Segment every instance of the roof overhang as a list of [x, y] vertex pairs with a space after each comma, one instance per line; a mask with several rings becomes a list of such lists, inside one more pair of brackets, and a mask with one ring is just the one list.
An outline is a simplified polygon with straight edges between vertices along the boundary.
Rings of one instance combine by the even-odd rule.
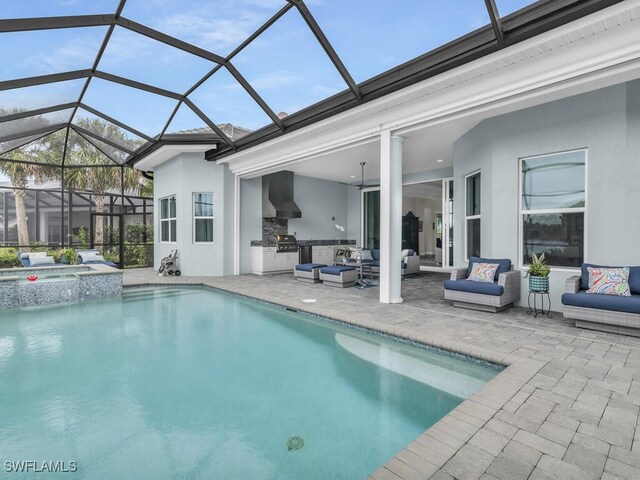
[[242, 177], [256, 176], [291, 167], [293, 163], [309, 160], [349, 146], [365, 143], [379, 137], [381, 131], [388, 130], [403, 134], [471, 115], [479, 115], [485, 118], [601, 88], [640, 77], [640, 29], [636, 27], [640, 16], [640, 0], [625, 0], [550, 30], [530, 37], [525, 41], [441, 73], [367, 103], [318, 121], [285, 135], [272, 137], [268, 143], [258, 144], [231, 154], [223, 150], [207, 152], [206, 158], [228, 164], [231, 171]]
[[175, 143], [165, 143], [154, 149], [145, 155], [132, 166], [146, 172], [150, 172], [160, 165], [183, 153], [201, 153], [217, 149], [217, 144], [197, 144]]
[[[541, 0], [501, 20], [499, 25], [488, 25], [377, 76], [358, 85], [360, 96], [356, 99], [348, 89], [344, 91], [287, 117], [283, 120], [284, 128], [276, 125], [271, 125], [255, 131], [236, 142], [233, 148], [225, 147], [205, 153], [207, 160], [219, 160], [228, 156], [235, 156], [236, 152], [249, 149], [261, 144], [278, 138], [353, 109], [358, 109], [364, 104], [378, 100], [390, 94], [458, 68], [499, 51], [510, 50], [513, 46], [616, 4], [630, 2], [627, 0]], [[497, 26], [499, 35], [495, 34]]]

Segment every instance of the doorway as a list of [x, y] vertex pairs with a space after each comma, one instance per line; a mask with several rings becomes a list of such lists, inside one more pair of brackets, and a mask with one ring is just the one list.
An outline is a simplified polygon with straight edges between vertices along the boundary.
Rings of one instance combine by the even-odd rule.
[[[421, 268], [425, 270], [433, 269], [448, 268], [453, 266], [454, 237], [453, 224], [453, 180], [448, 178], [431, 181], [403, 185], [403, 192], [402, 213], [403, 217], [402, 236], [402, 249], [413, 249], [421, 257]], [[362, 190], [362, 243], [364, 249], [379, 249], [380, 229], [380, 193], [379, 188], [370, 188]]]

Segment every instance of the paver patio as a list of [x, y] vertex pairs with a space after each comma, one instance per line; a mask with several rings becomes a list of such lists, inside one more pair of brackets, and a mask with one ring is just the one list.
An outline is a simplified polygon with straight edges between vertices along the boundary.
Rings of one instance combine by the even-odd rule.
[[[296, 282], [291, 275], [215, 277], [158, 277], [152, 269], [126, 270], [124, 278], [126, 286], [161, 284], [201, 284], [275, 303], [425, 344], [503, 364], [507, 368], [475, 394], [430, 428], [371, 475], [370, 479], [454, 479], [467, 480], [618, 479], [640, 479], [640, 338], [576, 329], [557, 312], [553, 319], [531, 317], [520, 307], [496, 314], [455, 309], [442, 299], [443, 274], [427, 273], [403, 281], [403, 305], [378, 304], [378, 289], [342, 289]], [[304, 303], [303, 299], [316, 299], [316, 303]]]

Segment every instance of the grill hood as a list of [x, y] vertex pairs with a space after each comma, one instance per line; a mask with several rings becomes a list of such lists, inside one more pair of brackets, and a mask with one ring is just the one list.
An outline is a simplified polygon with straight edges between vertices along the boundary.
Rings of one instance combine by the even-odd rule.
[[294, 174], [290, 171], [283, 171], [263, 176], [262, 179], [262, 214], [263, 218], [302, 218], [302, 212], [293, 200], [294, 184]]

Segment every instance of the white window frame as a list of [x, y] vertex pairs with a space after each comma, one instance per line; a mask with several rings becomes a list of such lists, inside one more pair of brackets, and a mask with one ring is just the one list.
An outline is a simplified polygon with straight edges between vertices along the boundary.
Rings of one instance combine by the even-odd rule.
[[[468, 248], [468, 221], [477, 219], [480, 220], [480, 232], [482, 232], [482, 226], [481, 213], [477, 215], [467, 215], [467, 198], [468, 194], [467, 187], [467, 179], [476, 175], [480, 175], [481, 186], [481, 190], [480, 195], [482, 198], [482, 177], [481, 170], [477, 170], [473, 172], [468, 174], [464, 178], [464, 200], [463, 207], [465, 211], [464, 222], [464, 251], [465, 261], [469, 261]], [[480, 205], [480, 210], [482, 213], [482, 199]], [[481, 241], [481, 250], [482, 248], [482, 239]]]
[[[172, 194], [161, 198], [159, 200], [158, 210], [159, 214], [159, 220], [160, 222], [158, 231], [159, 239], [159, 243], [169, 244], [170, 243], [176, 243], [177, 241], [178, 228], [177, 225], [177, 202], [176, 195]], [[162, 240], [162, 226], [163, 222], [167, 222], [169, 225], [168, 233], [169, 231], [169, 240]], [[169, 217], [162, 219], [162, 201], [167, 200], [169, 205], [167, 210]], [[171, 217], [170, 206], [170, 201], [172, 197], [175, 202], [176, 206], [176, 210], [175, 217]], [[176, 237], [171, 241], [171, 221], [176, 221]]]
[[212, 196], [212, 202], [215, 206], [214, 199], [214, 192], [192, 192], [192, 242], [195, 244], [214, 244], [213, 236], [211, 241], [196, 241], [196, 219], [201, 220], [206, 220], [210, 219], [212, 223], [212, 230], [215, 225], [214, 218], [215, 215], [207, 216], [202, 215], [196, 216], [195, 209], [195, 199], [196, 195], [200, 195], [205, 194]]
[[[587, 263], [588, 219], [588, 177], [589, 151], [588, 147], [579, 148], [523, 157], [518, 158], [518, 210], [519, 216], [518, 223], [519, 227], [518, 238], [518, 261], [521, 269], [528, 269], [529, 265], [525, 260], [523, 255], [524, 225], [524, 215], [531, 214], [582, 213], [584, 217], [583, 222], [584, 227], [583, 250], [583, 262]], [[576, 152], [584, 152], [585, 167], [584, 180], [584, 207], [572, 208], [541, 209], [527, 210], [523, 210], [522, 206], [523, 180], [522, 167], [523, 161], [528, 160], [564, 154], [574, 153]], [[550, 271], [561, 271], [575, 273], [580, 271], [580, 267], [550, 266]]]

